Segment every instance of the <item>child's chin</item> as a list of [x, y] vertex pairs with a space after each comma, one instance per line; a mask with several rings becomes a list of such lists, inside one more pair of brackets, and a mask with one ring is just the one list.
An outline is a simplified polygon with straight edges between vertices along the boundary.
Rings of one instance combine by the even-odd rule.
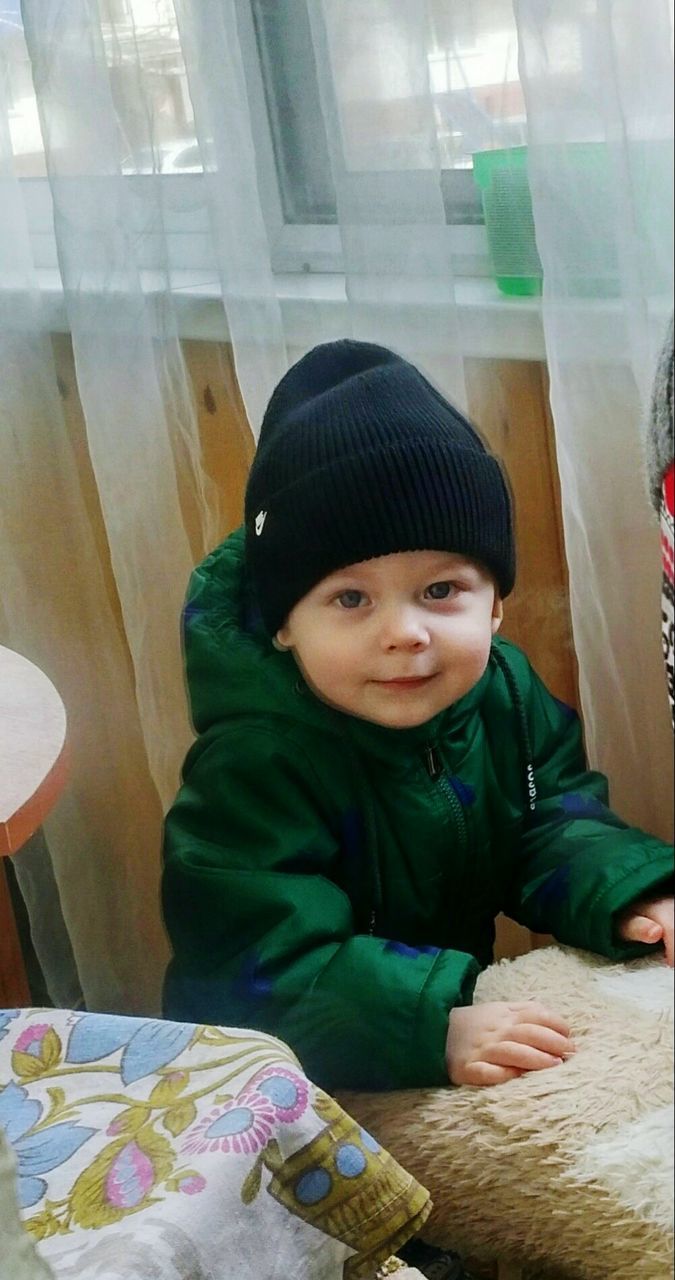
[[409, 729], [419, 727], [431, 720], [436, 713], [434, 710], [418, 711], [411, 709], [406, 712], [392, 710], [390, 715], [379, 713], [372, 715], [364, 715], [363, 718], [383, 727], [394, 729]]

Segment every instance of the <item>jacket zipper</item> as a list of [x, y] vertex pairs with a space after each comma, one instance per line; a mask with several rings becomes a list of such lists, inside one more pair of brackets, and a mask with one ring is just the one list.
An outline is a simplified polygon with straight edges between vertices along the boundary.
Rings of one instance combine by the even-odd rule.
[[425, 758], [427, 771], [431, 781], [437, 784], [447, 802], [457, 826], [462, 848], [466, 848], [467, 834], [466, 821], [462, 805], [445, 773], [438, 748], [432, 744], [425, 748]]

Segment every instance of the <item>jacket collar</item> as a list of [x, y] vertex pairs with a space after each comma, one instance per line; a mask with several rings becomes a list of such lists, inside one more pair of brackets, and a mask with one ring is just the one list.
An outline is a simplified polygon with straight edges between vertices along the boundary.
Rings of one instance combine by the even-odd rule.
[[407, 762], [440, 740], [452, 740], [460, 751], [473, 733], [472, 728], [476, 712], [482, 701], [491, 676], [489, 666], [480, 680], [464, 697], [423, 724], [412, 728], [396, 729], [379, 725], [339, 711], [321, 702], [300, 676], [296, 687], [300, 695], [322, 709], [324, 720], [338, 735], [352, 744], [358, 752], [374, 756], [390, 764]]

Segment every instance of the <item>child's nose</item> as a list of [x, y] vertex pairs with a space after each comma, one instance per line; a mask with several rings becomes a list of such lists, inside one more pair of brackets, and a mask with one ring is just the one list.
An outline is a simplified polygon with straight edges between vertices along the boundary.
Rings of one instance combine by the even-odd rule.
[[414, 652], [422, 650], [428, 646], [430, 640], [429, 633], [424, 623], [415, 610], [409, 609], [401, 609], [392, 614], [385, 623], [382, 633], [383, 647], [388, 651], [395, 651], [401, 649]]

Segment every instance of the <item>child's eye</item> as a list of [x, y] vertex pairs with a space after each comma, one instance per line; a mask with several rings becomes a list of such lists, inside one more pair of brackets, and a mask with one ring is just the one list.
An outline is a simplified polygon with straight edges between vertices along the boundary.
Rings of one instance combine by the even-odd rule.
[[353, 609], [357, 608], [361, 605], [365, 598], [364, 594], [360, 591], [355, 589], [350, 589], [341, 593], [336, 599], [338, 604], [345, 609]]
[[430, 584], [426, 589], [425, 596], [433, 600], [444, 600], [453, 596], [456, 592], [456, 588], [453, 583], [446, 581], [441, 581]]

